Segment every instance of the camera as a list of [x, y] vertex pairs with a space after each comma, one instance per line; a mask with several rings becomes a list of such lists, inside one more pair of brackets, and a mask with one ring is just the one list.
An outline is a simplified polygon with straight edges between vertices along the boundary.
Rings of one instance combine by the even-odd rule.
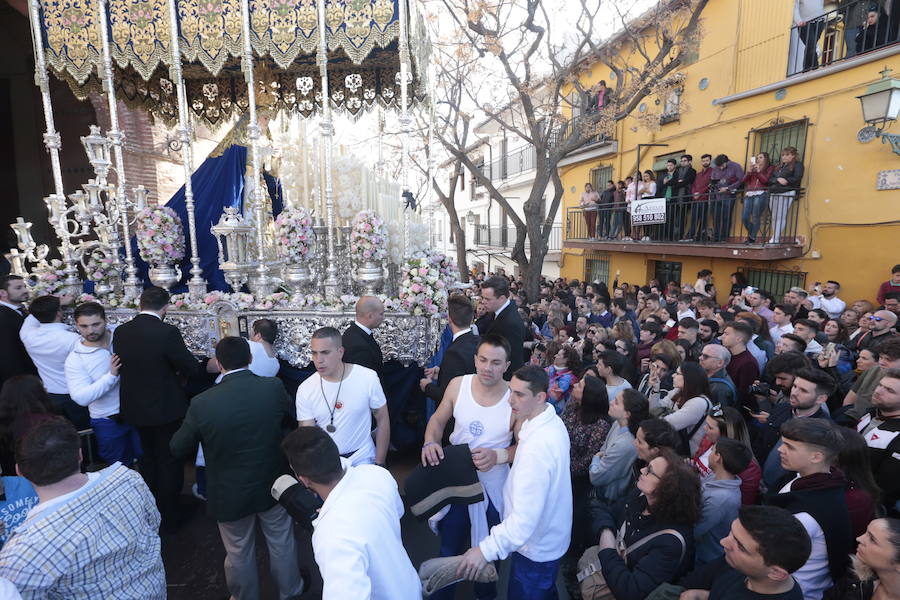
[[760, 382], [750, 386], [749, 393], [753, 395], [758, 395], [768, 397], [771, 391], [771, 387], [768, 383]]

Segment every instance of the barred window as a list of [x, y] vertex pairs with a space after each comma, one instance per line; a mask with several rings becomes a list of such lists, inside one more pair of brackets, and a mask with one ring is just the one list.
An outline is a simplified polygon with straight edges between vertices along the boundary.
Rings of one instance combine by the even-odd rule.
[[753, 130], [753, 155], [763, 151], [768, 153], [773, 164], [778, 164], [780, 160], [780, 154], [783, 148], [790, 146], [797, 148], [798, 152], [798, 160], [802, 161], [804, 157], [808, 123], [807, 118], [761, 129]]
[[609, 286], [609, 255], [593, 251], [585, 254], [585, 267], [583, 280], [587, 282], [593, 282], [595, 281], [607, 283]]
[[806, 272], [782, 270], [742, 268], [738, 270], [743, 273], [747, 278], [749, 285], [769, 292], [774, 298], [776, 303], [782, 302], [784, 294], [792, 287], [798, 287], [805, 288]]

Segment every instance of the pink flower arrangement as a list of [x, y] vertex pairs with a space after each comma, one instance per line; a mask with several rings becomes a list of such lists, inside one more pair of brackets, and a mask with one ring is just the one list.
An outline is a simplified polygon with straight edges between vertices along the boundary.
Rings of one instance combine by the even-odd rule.
[[350, 247], [351, 257], [357, 262], [373, 261], [380, 262], [386, 257], [386, 246], [387, 236], [383, 219], [376, 212], [369, 210], [364, 210], [357, 214], [353, 219], [350, 236]]
[[141, 258], [150, 264], [157, 265], [171, 264], [181, 262], [185, 255], [185, 242], [181, 220], [172, 208], [158, 206], [143, 209], [136, 216], [135, 234]]
[[315, 240], [312, 218], [304, 207], [283, 210], [275, 220], [275, 240], [280, 255], [288, 258], [291, 263], [300, 263], [309, 252]]
[[427, 253], [421, 253], [409, 259], [400, 274], [399, 308], [414, 315], [428, 316], [437, 314], [446, 310], [448, 297], [445, 282], [441, 280], [440, 263], [433, 261]]
[[85, 264], [86, 278], [96, 283], [111, 282], [121, 278], [121, 274], [118, 268], [114, 264], [112, 256], [97, 248], [92, 251]]

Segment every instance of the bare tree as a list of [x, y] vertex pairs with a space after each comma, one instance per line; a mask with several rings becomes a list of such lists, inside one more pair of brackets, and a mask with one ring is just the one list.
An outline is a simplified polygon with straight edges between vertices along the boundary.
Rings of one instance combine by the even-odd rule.
[[[435, 137], [460, 167], [465, 167], [507, 215], [517, 232], [511, 257], [520, 268], [529, 302], [537, 299], [542, 265], [563, 191], [558, 169], [559, 162], [599, 135], [612, 136], [616, 123], [632, 114], [644, 98], [654, 95], [663, 100], [684, 81], [678, 70], [696, 48], [700, 30], [700, 15], [709, 0], [662, 0], [637, 19], [630, 19], [617, 3], [625, 0], [580, 0], [580, 13], [574, 22], [565, 23], [567, 40], [558, 44], [549, 12], [560, 7], [554, 0], [437, 0], [442, 7], [442, 20], [453, 19], [457, 25], [452, 36], [435, 32]], [[533, 186], [523, 208], [524, 219], [515, 212], [487, 174], [477, 167], [469, 151], [471, 120], [477, 114], [535, 147], [536, 165]], [[582, 73], [596, 63], [604, 64], [616, 75], [609, 105], [568, 120], [563, 115], [574, 103], [566, 96], [573, 93], [581, 105], [589, 92], [579, 83]], [[620, 31], [602, 44], [597, 29], [601, 7], [616, 14]], [[658, 127], [659, 114], [649, 110], [639, 115], [640, 126]], [[555, 191], [547, 203], [544, 198], [550, 181]]]

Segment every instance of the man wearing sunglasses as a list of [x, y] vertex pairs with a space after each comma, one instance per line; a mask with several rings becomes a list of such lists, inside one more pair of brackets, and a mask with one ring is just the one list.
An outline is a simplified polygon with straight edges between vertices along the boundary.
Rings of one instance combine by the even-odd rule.
[[897, 315], [888, 310], [879, 310], [868, 317], [869, 323], [869, 331], [859, 336], [856, 341], [855, 350], [857, 354], [864, 349], [871, 349], [885, 340], [897, 336], [895, 329], [898, 319]]

